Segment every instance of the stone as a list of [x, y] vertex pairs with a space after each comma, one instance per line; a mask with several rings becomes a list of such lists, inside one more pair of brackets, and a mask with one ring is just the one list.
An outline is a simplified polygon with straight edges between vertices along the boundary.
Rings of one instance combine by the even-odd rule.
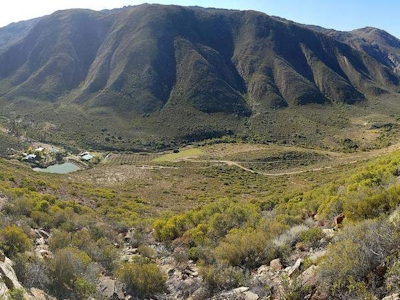
[[335, 231], [336, 230], [332, 229], [325, 228], [323, 229], [322, 230], [326, 237], [330, 239], [334, 237], [335, 233]]
[[270, 269], [270, 267], [265, 265], [260, 266], [257, 270], [257, 274], [260, 275], [266, 274], [269, 273]]
[[237, 293], [243, 293], [248, 291], [249, 289], [249, 287], [240, 287], [233, 289], [232, 292]]
[[36, 241], [36, 246], [42, 245], [46, 245], [44, 244], [46, 243], [44, 237], [39, 237], [41, 238], [37, 238]]
[[194, 277], [198, 277], [198, 271], [194, 269], [194, 267], [187, 266], [182, 272], [183, 275]]
[[[9, 294], [9, 290], [18, 289], [26, 291], [24, 289], [18, 280], [16, 276], [15, 272], [13, 268], [13, 263], [10, 259], [5, 256], [4, 257], [4, 261], [0, 261], [0, 299], [9, 299], [8, 294]], [[24, 294], [24, 299], [28, 299], [32, 298], [25, 291]]]
[[58, 300], [55, 298], [50, 296], [43, 291], [39, 289], [35, 288], [31, 288], [30, 291], [30, 295], [32, 299], [32, 296], [34, 300]]
[[324, 256], [325, 255], [327, 251], [325, 250], [321, 250], [310, 254], [309, 258], [313, 264], [317, 263], [318, 259]]
[[39, 232], [40, 235], [47, 240], [48, 239], [50, 238], [50, 234], [42, 229], [40, 229]]
[[384, 300], [400, 300], [400, 293], [395, 293], [393, 294], [392, 294], [381, 299]]
[[[0, 299], [8, 299], [6, 298], [8, 294], [8, 289], [5, 283], [1, 282], [0, 283]], [[0, 280], [2, 279], [1, 277]]]
[[98, 291], [100, 291], [102, 298], [107, 299], [125, 299], [125, 294], [124, 296], [122, 284], [117, 281], [112, 279], [112, 278], [105, 276], [100, 278], [98, 286]]
[[126, 254], [131, 255], [138, 254], [138, 249], [136, 248], [129, 248], [125, 250]]
[[250, 291], [246, 291], [245, 293], [244, 291], [244, 299], [247, 300], [258, 300], [259, 298], [260, 297], [256, 294]]
[[209, 291], [210, 290], [205, 287], [200, 287], [191, 295], [190, 299], [193, 300], [203, 300], [208, 299], [210, 295]]
[[278, 271], [282, 270], [283, 266], [281, 263], [280, 259], [278, 258], [276, 259], [275, 259], [270, 262], [270, 266], [273, 270]]
[[6, 257], [4, 262], [0, 262], [0, 274], [2, 278], [3, 283], [4, 282], [8, 289], [23, 289], [22, 285], [19, 282], [17, 278], [14, 270], [12, 261], [10, 259]]
[[288, 276], [291, 277], [298, 276], [300, 273], [300, 268], [303, 262], [303, 259], [299, 258], [295, 263], [290, 269], [288, 273]]
[[317, 279], [316, 268], [318, 268], [314, 265], [311, 265], [308, 269], [304, 271], [301, 275], [302, 286], [314, 287], [317, 283]]
[[167, 273], [169, 277], [173, 276], [175, 273], [175, 269], [173, 268], [169, 268], [166, 273]]
[[100, 294], [106, 298], [110, 298], [114, 295], [115, 291], [115, 287], [116, 281], [110, 278], [106, 277], [100, 279], [99, 287], [99, 291], [102, 293]]

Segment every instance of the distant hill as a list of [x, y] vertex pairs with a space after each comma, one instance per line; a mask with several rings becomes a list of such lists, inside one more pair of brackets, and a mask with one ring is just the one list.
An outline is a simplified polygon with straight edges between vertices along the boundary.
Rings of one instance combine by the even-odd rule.
[[[14, 24], [0, 29], [0, 105], [7, 116], [17, 115], [25, 121], [28, 135], [40, 139], [102, 148], [131, 149], [138, 147], [154, 147], [229, 135], [271, 141], [286, 140], [288, 135], [296, 139], [300, 136], [310, 141], [316, 137], [309, 133], [318, 130], [324, 136], [343, 126], [336, 110], [344, 105], [369, 107], [370, 100], [385, 95], [398, 95], [400, 75], [400, 41], [386, 32], [371, 27], [344, 33], [295, 23], [253, 11], [242, 11], [144, 4], [111, 11], [65, 10], [36, 20]], [[309, 118], [316, 110], [318, 116], [288, 124], [288, 116]], [[321, 123], [321, 119], [328, 115], [337, 116], [337, 121]]]

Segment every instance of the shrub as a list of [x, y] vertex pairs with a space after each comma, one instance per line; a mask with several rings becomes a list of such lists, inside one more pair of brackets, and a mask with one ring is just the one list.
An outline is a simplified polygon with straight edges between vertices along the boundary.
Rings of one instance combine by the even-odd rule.
[[339, 299], [348, 299], [352, 298], [363, 299], [370, 297], [368, 288], [375, 287], [382, 285], [382, 274], [378, 274], [377, 270], [379, 266], [384, 264], [386, 259], [397, 247], [399, 239], [399, 230], [394, 226], [388, 222], [382, 221], [367, 220], [355, 226], [348, 226], [339, 238], [337, 242], [329, 247], [327, 253], [320, 263], [318, 270], [318, 275], [321, 286], [331, 297]]
[[49, 241], [49, 244], [50, 250], [54, 252], [55, 251], [59, 249], [65, 248], [71, 245], [71, 233], [66, 232], [64, 231], [54, 230]]
[[97, 276], [97, 271], [91, 263], [90, 257], [85, 253], [78, 249], [69, 247], [57, 251], [54, 258], [51, 262], [49, 268], [50, 288], [56, 297], [62, 299], [68, 298], [75, 299], [82, 299], [86, 298], [95, 291], [94, 281]]
[[166, 275], [162, 273], [156, 264], [151, 263], [133, 262], [128, 262], [130, 263], [125, 263], [120, 266], [116, 273], [118, 278], [123, 282], [127, 291], [131, 294], [140, 298], [148, 298], [158, 293], [165, 291]]
[[44, 290], [49, 282], [46, 270], [48, 265], [46, 261], [36, 256], [29, 256], [19, 253], [13, 258], [14, 266], [14, 270], [18, 279], [25, 288], [29, 288], [33, 287], [38, 288]]
[[308, 230], [308, 227], [304, 225], [299, 225], [292, 227], [285, 232], [278, 236], [274, 241], [275, 244], [280, 248], [290, 248], [294, 247], [299, 238], [302, 233]]
[[241, 286], [246, 285], [248, 277], [245, 272], [239, 268], [230, 266], [220, 265], [215, 266], [211, 265], [201, 268], [200, 271], [201, 275], [205, 283], [210, 291], [215, 292], [223, 290], [227, 290]]
[[264, 231], [257, 229], [252, 229], [244, 230], [232, 229], [225, 239], [219, 243], [215, 250], [215, 255], [218, 261], [225, 262], [232, 266], [248, 269], [253, 269], [259, 267], [260, 265], [269, 263], [272, 259], [276, 258], [276, 251], [271, 242], [268, 240], [267, 235]]
[[138, 248], [138, 253], [144, 257], [150, 259], [154, 258], [156, 254], [156, 251], [152, 248], [148, 246], [144, 245], [140, 245]]
[[318, 242], [325, 236], [321, 228], [313, 227], [309, 229], [300, 233], [298, 240], [298, 241], [303, 243], [308, 247], [314, 247], [318, 246]]
[[18, 253], [22, 253], [30, 249], [31, 243], [29, 239], [22, 229], [14, 225], [10, 225], [1, 230], [0, 231], [1, 247], [6, 255], [11, 258], [15, 256]]
[[95, 251], [92, 251], [93, 259], [98, 262], [105, 268], [107, 272], [111, 272], [115, 269], [117, 260], [118, 260], [118, 252], [114, 245], [109, 241], [105, 238], [100, 238], [96, 243], [96, 247]]
[[387, 191], [382, 189], [377, 189], [361, 188], [357, 191], [349, 194], [343, 206], [343, 211], [346, 217], [350, 220], [359, 221], [371, 218], [375, 218], [381, 215], [390, 211], [389, 203], [389, 199]]
[[23, 300], [25, 299], [24, 295], [25, 293], [23, 289], [13, 289], [8, 292], [9, 296], [9, 298], [7, 299], [14, 300]]
[[385, 276], [386, 282], [385, 280], [386, 289], [389, 291], [396, 291], [400, 290], [400, 262], [396, 261], [388, 270]]

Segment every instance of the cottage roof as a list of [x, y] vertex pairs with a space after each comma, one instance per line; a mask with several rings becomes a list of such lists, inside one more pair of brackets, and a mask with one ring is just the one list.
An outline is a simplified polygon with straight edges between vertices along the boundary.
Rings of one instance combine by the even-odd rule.
[[84, 155], [80, 158], [83, 160], [88, 161], [92, 159], [94, 157], [90, 154], [85, 154], [87, 155]]

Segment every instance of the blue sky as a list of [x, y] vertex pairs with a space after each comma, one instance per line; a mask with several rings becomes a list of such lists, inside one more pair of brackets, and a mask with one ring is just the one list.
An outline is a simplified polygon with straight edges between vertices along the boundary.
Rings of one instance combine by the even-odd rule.
[[[400, 8], [400, 1], [396, 0], [297, 0], [246, 0], [242, 1], [236, 0], [223, 0], [219, 1], [201, 0], [162, 0], [158, 1], [146, 1], [150, 3], [173, 4], [188, 6], [195, 5], [206, 7], [214, 7], [234, 9], [250, 9], [264, 12], [268, 14], [281, 17], [301, 23], [319, 25], [323, 27], [346, 31], [367, 26], [379, 27], [400, 38], [400, 20], [399, 16]], [[0, 27], [18, 21], [46, 15], [60, 9], [75, 8], [89, 8], [97, 10], [108, 8], [115, 8], [127, 5], [135, 5], [143, 3], [144, 1], [132, 0], [22, 0], [0, 1]]]

